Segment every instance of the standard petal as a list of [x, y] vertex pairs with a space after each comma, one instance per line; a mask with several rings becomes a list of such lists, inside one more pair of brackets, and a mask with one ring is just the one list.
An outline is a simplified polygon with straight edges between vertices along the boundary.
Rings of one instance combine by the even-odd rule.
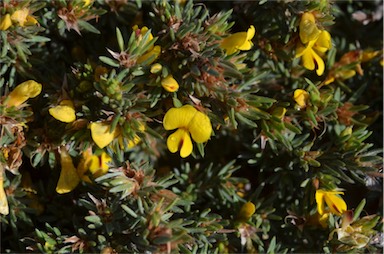
[[22, 27], [25, 25], [23, 24], [27, 21], [28, 13], [29, 15], [29, 10], [26, 8], [22, 8], [24, 9], [16, 10], [11, 16], [12, 21], [16, 22], [17, 23]]
[[180, 150], [180, 155], [183, 159], [184, 158], [188, 156], [192, 153], [193, 147], [191, 139], [189, 134], [187, 130], [180, 128], [174, 133], [169, 136], [167, 140], [167, 146], [170, 152], [174, 153]]
[[[325, 193], [324, 198], [325, 201], [331, 212], [332, 213], [337, 215], [341, 215], [343, 212], [347, 210], [347, 206], [344, 200], [339, 196], [335, 193], [329, 192], [331, 193]], [[341, 193], [339, 192], [338, 192], [336, 193]]]
[[300, 39], [304, 45], [310, 41], [316, 40], [319, 36], [321, 32], [320, 31], [317, 27], [314, 15], [311, 13], [307, 12], [302, 15], [299, 26], [299, 33]]
[[212, 126], [209, 117], [203, 113], [199, 111], [198, 110], [195, 114], [188, 127], [188, 129], [192, 136], [192, 138], [195, 142], [200, 143], [206, 142], [210, 138], [212, 131]]
[[56, 188], [56, 192], [60, 194], [62, 194], [70, 192], [78, 185], [80, 181], [80, 177], [78, 176], [77, 171], [73, 164], [72, 159], [68, 152], [64, 149], [61, 149], [60, 155], [61, 167], [61, 171], [58, 183]]
[[95, 122], [90, 124], [91, 134], [93, 141], [95, 142], [98, 147], [103, 148], [111, 143], [115, 137], [117, 133], [117, 129], [115, 129], [111, 134], [110, 131], [110, 126], [108, 123], [100, 122]]
[[163, 121], [163, 125], [166, 131], [167, 130], [171, 130], [182, 127], [187, 128], [190, 122], [194, 116], [197, 111], [193, 106], [189, 105], [185, 105], [179, 108], [172, 108], [168, 110], [164, 117]]
[[324, 203], [324, 197], [325, 193], [324, 191], [319, 189], [320, 190], [316, 190], [315, 198], [316, 200], [318, 213], [321, 215], [325, 214], [324, 213], [325, 204]]

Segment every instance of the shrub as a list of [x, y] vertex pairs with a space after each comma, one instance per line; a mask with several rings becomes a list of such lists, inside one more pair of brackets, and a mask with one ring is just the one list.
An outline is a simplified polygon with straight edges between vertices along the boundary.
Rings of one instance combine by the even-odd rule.
[[77, 0], [69, 1], [5, 0], [0, 3], [0, 122], [1, 126], [0, 183], [1, 252], [86, 253], [239, 253], [377, 252], [383, 249], [382, 230], [382, 65], [382, 2], [297, 1], [239, 1], [207, 2], [179, 1]]

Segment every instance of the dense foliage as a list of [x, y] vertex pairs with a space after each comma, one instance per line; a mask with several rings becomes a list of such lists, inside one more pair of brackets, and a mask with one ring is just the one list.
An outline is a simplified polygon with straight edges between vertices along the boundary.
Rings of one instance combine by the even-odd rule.
[[199, 1], [61, 0], [2, 0], [0, 4], [0, 196], [1, 252], [84, 253], [287, 253], [383, 252], [382, 160], [383, 2], [379, 1]]

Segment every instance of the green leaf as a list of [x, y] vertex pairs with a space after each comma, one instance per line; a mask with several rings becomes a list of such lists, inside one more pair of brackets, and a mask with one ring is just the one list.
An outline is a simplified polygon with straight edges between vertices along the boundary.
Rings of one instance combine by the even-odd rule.
[[83, 20], [79, 19], [80, 20], [77, 20], [79, 27], [80, 28], [93, 33], [100, 34], [100, 31], [92, 25], [89, 23]]
[[119, 67], [120, 65], [117, 61], [104, 56], [100, 56], [99, 59], [100, 61], [113, 67]]
[[122, 53], [124, 50], [124, 40], [121, 32], [119, 28], [116, 27], [116, 35], [119, 48]]
[[353, 220], [354, 221], [356, 221], [359, 217], [366, 203], [366, 201], [367, 200], [363, 199], [361, 201], [354, 211]]

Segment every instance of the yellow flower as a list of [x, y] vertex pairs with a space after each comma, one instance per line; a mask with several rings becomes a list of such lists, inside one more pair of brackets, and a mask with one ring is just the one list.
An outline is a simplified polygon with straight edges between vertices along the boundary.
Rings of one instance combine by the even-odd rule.
[[[337, 191], [326, 191], [321, 189], [317, 189], [319, 190], [316, 190], [315, 198], [317, 203], [317, 209], [319, 214], [322, 215], [328, 212], [329, 212], [336, 215], [340, 215], [347, 210], [347, 206], [345, 202], [338, 194], [344, 194], [343, 192]], [[325, 204], [326, 204], [328, 208], [325, 208]]]
[[294, 95], [293, 98], [299, 107], [302, 108], [306, 107], [308, 99], [309, 99], [309, 93], [306, 91], [302, 89], [297, 89], [294, 91]]
[[146, 53], [138, 58], [137, 61], [138, 64], [141, 64], [145, 62], [145, 64], [149, 65], [153, 63], [159, 56], [161, 52], [161, 47], [157, 45], [150, 50]]
[[[131, 149], [132, 148], [136, 146], [141, 140], [141, 139], [136, 133], [133, 138], [133, 139], [128, 140], [127, 148]], [[121, 134], [118, 138], [118, 142], [120, 146], [121, 149], [125, 150], [125, 145], [124, 141], [126, 140], [124, 138]], [[139, 126], [138, 131], [143, 132], [145, 131], [145, 125], [141, 123], [139, 123]]]
[[153, 75], [154, 74], [159, 73], [162, 69], [162, 65], [158, 63], [156, 63], [152, 65], [150, 71]]
[[49, 109], [49, 113], [56, 119], [62, 122], [68, 123], [72, 122], [76, 120], [76, 117], [73, 103], [69, 100], [62, 100], [59, 105], [55, 107]]
[[311, 13], [307, 12], [302, 15], [299, 26], [299, 34], [301, 41], [303, 44], [307, 44], [309, 42], [317, 39], [321, 32], [317, 27], [314, 15]]
[[143, 42], [141, 41], [144, 35], [149, 31], [148, 27], [145, 26], [140, 29], [137, 25], [135, 25], [132, 27], [133, 31], [135, 31], [138, 37], [138, 42], [146, 44], [144, 43], [146, 43], [150, 42], [153, 38], [153, 37], [152, 33], [150, 33], [147, 41], [143, 41]]
[[29, 15], [29, 9], [25, 8], [18, 10], [16, 10], [11, 16], [11, 20], [16, 23], [17, 23], [22, 27], [24, 27], [26, 25], [34, 25], [38, 23], [36, 19], [33, 17]]
[[109, 164], [112, 160], [113, 159], [104, 152], [101, 153], [103, 154], [96, 156], [98, 155], [92, 155], [91, 159], [90, 160], [89, 170], [96, 178], [105, 174], [108, 172], [109, 167], [108, 162]]
[[279, 119], [283, 119], [285, 115], [287, 110], [285, 109], [287, 108], [281, 107], [277, 107], [273, 109], [271, 113], [273, 115], [279, 118]]
[[0, 31], [4, 31], [8, 29], [10, 26], [11, 28], [12, 22], [10, 14], [6, 14], [6, 15], [0, 18]]
[[93, 3], [93, 0], [83, 0], [83, 7], [85, 7]]
[[[146, 52], [137, 59], [137, 63], [140, 64], [144, 63], [148, 65], [152, 64], [159, 56], [161, 52], [161, 47], [157, 45], [156, 46], [152, 45]], [[132, 27], [135, 32], [136, 32], [137, 38], [137, 42], [143, 45], [149, 43], [152, 39], [153, 41], [153, 37], [152, 33], [150, 33], [147, 39], [148, 40], [143, 41], [143, 36], [150, 30], [145, 26], [140, 29], [139, 29], [137, 25], [136, 25]]]
[[17, 107], [24, 103], [24, 102], [30, 98], [33, 98], [40, 94], [42, 89], [42, 85], [33, 80], [29, 80], [24, 82], [20, 84], [9, 94], [7, 100], [6, 98], [5, 104], [8, 108], [13, 106]]
[[79, 184], [80, 180], [80, 178], [74, 165], [71, 157], [68, 152], [65, 148], [61, 148], [60, 153], [61, 171], [58, 183], [57, 182], [56, 192], [60, 194], [64, 194], [70, 192]]
[[252, 41], [251, 41], [255, 34], [255, 29], [253, 25], [251, 25], [247, 32], [241, 32], [235, 33], [223, 39], [220, 45], [221, 48], [225, 50], [228, 55], [230, 55], [240, 50], [249, 50], [251, 49], [253, 45]]
[[210, 120], [207, 115], [197, 110], [190, 105], [185, 105], [179, 108], [171, 108], [165, 115], [163, 121], [163, 125], [166, 130], [170, 130], [177, 129], [177, 131], [170, 135], [167, 140], [167, 146], [170, 152], [174, 153], [180, 150], [180, 155], [183, 159], [188, 156], [192, 153], [193, 148], [191, 139], [190, 134], [195, 142], [200, 143], [206, 142], [210, 137], [212, 132], [212, 128]]
[[1, 166], [0, 168], [0, 214], [7, 215], [9, 214], [9, 208], [7, 198], [7, 196], [4, 190], [4, 177], [3, 179], [4, 170]]
[[113, 132], [110, 132], [110, 126], [108, 123], [104, 122], [95, 122], [90, 124], [91, 135], [93, 140], [96, 144], [98, 147], [103, 148], [111, 143], [116, 136], [118, 135], [118, 131], [116, 127]]
[[317, 39], [311, 41], [305, 46], [301, 44], [297, 47], [295, 57], [302, 57], [302, 63], [305, 68], [309, 70], [316, 70], [317, 75], [320, 76], [324, 73], [325, 68], [325, 64], [323, 59], [318, 55], [324, 53], [331, 48], [331, 38], [330, 34], [326, 31], [322, 30]]
[[249, 200], [247, 203], [243, 204], [239, 212], [238, 217], [241, 221], [248, 221], [252, 216], [255, 213], [256, 209], [255, 205], [251, 202]]
[[177, 81], [175, 80], [171, 74], [169, 74], [166, 78], [162, 79], [161, 84], [164, 89], [169, 92], [174, 92], [178, 90], [179, 89], [179, 85]]

